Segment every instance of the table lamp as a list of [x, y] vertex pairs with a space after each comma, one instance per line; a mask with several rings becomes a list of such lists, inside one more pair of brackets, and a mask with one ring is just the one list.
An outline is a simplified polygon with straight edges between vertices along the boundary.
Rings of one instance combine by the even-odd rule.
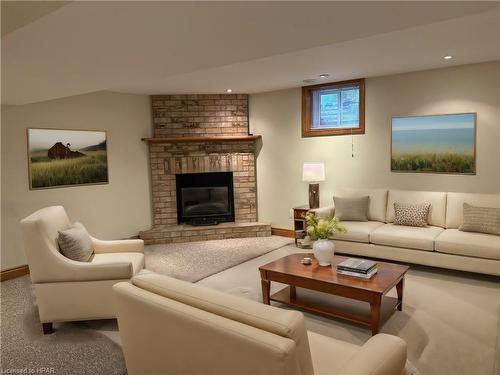
[[309, 205], [311, 209], [319, 208], [319, 182], [325, 180], [325, 172], [324, 163], [320, 162], [304, 162], [303, 167], [302, 180], [306, 182], [310, 182], [309, 187]]

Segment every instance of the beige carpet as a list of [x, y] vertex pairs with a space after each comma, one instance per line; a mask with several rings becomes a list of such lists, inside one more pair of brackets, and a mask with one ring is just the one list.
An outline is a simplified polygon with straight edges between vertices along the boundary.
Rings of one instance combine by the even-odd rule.
[[[481, 275], [437, 269], [412, 265], [406, 279], [403, 311], [395, 313], [380, 331], [402, 337], [408, 344], [408, 358], [422, 375], [500, 375], [500, 279]], [[259, 266], [288, 254], [305, 251], [292, 246], [283, 247], [201, 280], [198, 283], [229, 293], [256, 300], [261, 301]], [[370, 334], [367, 329], [342, 321], [305, 313], [307, 326], [309, 330], [360, 345], [369, 340]], [[119, 342], [119, 337], [115, 322], [90, 322], [91, 326]], [[272, 283], [272, 292], [278, 291], [283, 285]], [[395, 296], [394, 290], [390, 294]]]
[[276, 236], [265, 237], [233, 239], [170, 244], [150, 245], [145, 247], [146, 268], [155, 272], [191, 282], [196, 282], [213, 274], [224, 270], [282, 247], [293, 242], [290, 238]]
[[45, 374], [68, 375], [122, 375], [126, 373], [126, 369], [121, 347], [99, 332], [88, 327], [85, 323], [64, 323], [56, 325], [56, 333], [43, 336], [37, 310], [31, 291], [31, 283], [28, 275], [12, 280], [1, 282], [1, 337], [0, 374]]
[[[422, 375], [500, 375], [500, 278], [415, 266], [411, 266], [406, 279], [403, 312], [396, 312], [382, 328], [382, 332], [396, 335], [408, 342], [408, 358]], [[288, 254], [305, 251], [289, 245], [277, 249], [202, 279], [198, 283], [229, 293], [256, 300], [261, 301], [259, 266]], [[367, 329], [342, 321], [305, 313], [308, 330], [360, 345], [369, 340], [370, 334]], [[99, 360], [100, 355], [94, 351], [102, 338], [85, 333], [87, 338], [80, 339], [82, 346], [74, 345], [74, 340], [68, 341], [64, 337], [77, 337], [68, 335], [52, 336], [59, 339], [62, 346], [55, 347], [50, 338], [45, 342], [52, 343], [43, 350], [50, 349], [48, 353], [36, 348], [40, 365], [46, 364], [46, 358], [54, 357], [54, 351], [61, 352], [55, 357], [64, 358], [75, 350], [87, 350]], [[83, 324], [63, 323], [58, 325], [59, 330], [78, 328], [86, 332], [90, 328], [120, 343], [116, 320], [88, 321]], [[94, 370], [100, 361], [84, 363], [89, 371], [80, 373], [119, 373], [123, 363], [120, 355], [105, 352], [109, 359], [99, 370]], [[18, 306], [11, 304], [4, 308], [4, 296], [2, 291], [2, 330], [6, 314], [17, 314]], [[28, 278], [23, 278], [12, 290], [22, 296], [29, 287]], [[36, 317], [32, 313], [25, 315], [25, 325], [36, 327]], [[21, 341], [26, 348], [19, 351], [31, 350], [29, 336]], [[45, 339], [37, 332], [32, 337], [37, 345]], [[272, 283], [272, 293], [284, 286]], [[78, 368], [82, 363], [67, 363]], [[194, 263], [198, 264], [202, 258], [195, 258]], [[2, 366], [5, 359], [2, 347]], [[2, 331], [2, 342], [6, 337]]]
[[[396, 335], [404, 339], [408, 344], [408, 358], [423, 375], [500, 375], [500, 349], [499, 345], [500, 313], [500, 279], [493, 277], [416, 266], [412, 266], [406, 277], [403, 311], [395, 313], [382, 328], [381, 332]], [[233, 294], [261, 301], [260, 280], [258, 266], [292, 253], [305, 251], [292, 246], [287, 246], [204, 279], [198, 283]], [[360, 345], [369, 340], [370, 332], [366, 329], [349, 323], [312, 314], [305, 313], [308, 330]], [[273, 282], [271, 292], [277, 291], [284, 286]], [[302, 289], [297, 293], [306, 293]], [[395, 291], [391, 291], [391, 295], [395, 296]]]

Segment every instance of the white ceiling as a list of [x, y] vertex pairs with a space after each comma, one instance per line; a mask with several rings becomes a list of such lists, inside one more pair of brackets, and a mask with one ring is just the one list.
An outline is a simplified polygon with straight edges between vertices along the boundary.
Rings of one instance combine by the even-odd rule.
[[1, 0], [1, 35], [3, 36], [20, 28], [52, 12], [58, 8], [68, 4], [70, 1], [45, 1], [47, 0], [39, 1], [9, 1]]
[[[2, 37], [2, 104], [23, 104], [102, 90], [149, 94], [162, 93], [205, 93], [222, 92], [229, 87], [235, 92], [259, 92], [301, 86], [303, 78], [316, 78], [319, 73], [329, 73], [332, 80], [366, 77], [500, 59], [500, 2], [201, 2], [72, 2]], [[452, 54], [456, 59], [445, 61], [441, 58], [446, 54]]]

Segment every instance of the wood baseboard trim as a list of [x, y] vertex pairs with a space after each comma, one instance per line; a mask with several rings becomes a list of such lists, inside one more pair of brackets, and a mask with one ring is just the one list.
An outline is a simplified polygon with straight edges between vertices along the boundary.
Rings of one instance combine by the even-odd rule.
[[295, 231], [290, 229], [276, 228], [271, 227], [271, 234], [274, 235], [282, 236], [291, 238], [295, 238]]
[[5, 270], [0, 272], [0, 281], [4, 281], [20, 277], [29, 274], [29, 269], [28, 265], [25, 265], [21, 266]]

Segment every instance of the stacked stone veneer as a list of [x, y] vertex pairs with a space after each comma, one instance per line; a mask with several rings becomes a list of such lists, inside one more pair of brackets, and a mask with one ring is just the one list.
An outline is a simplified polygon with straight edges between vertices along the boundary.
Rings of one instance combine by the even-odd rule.
[[[258, 223], [257, 218], [255, 142], [246, 140], [236, 142], [227, 140], [187, 142], [178, 141], [174, 142], [160, 140], [164, 138], [231, 136], [248, 136], [248, 96], [239, 94], [229, 95], [164, 95], [152, 97], [154, 136], [160, 143], [151, 143], [149, 147], [152, 185], [153, 213], [153, 228], [140, 234], [147, 244], [194, 241], [216, 239], [264, 236], [272, 235], [270, 225]], [[224, 172], [233, 171], [235, 223], [225, 223], [220, 225], [207, 227], [195, 227], [177, 224], [176, 181], [175, 175], [183, 173]]]

